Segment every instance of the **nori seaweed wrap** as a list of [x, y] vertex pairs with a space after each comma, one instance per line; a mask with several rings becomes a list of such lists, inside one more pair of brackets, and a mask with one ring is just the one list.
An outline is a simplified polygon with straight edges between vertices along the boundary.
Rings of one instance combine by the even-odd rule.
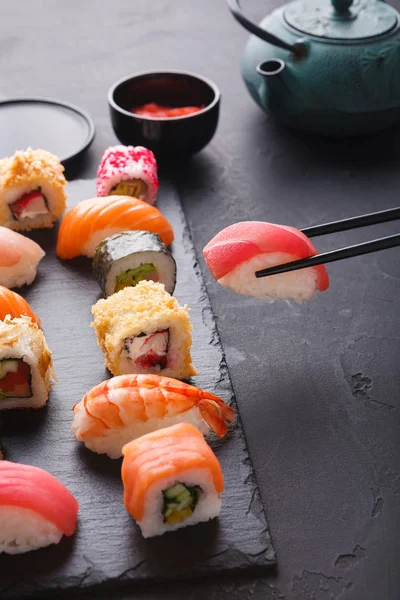
[[93, 262], [93, 272], [100, 285], [105, 297], [109, 296], [128, 286], [134, 286], [142, 280], [151, 280], [164, 284], [166, 291], [172, 295], [175, 287], [176, 277], [176, 262], [169, 251], [158, 235], [147, 231], [134, 230], [118, 233], [105, 239], [97, 246]]

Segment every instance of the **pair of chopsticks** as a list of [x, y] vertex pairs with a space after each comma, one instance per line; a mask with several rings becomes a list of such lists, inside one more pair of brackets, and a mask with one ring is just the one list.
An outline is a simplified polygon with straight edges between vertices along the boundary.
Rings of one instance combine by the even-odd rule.
[[[255, 273], [256, 277], [259, 278], [323, 264], [370, 253], [394, 247], [400, 246], [400, 234], [396, 234], [390, 236], [331, 251], [306, 258], [260, 270]], [[400, 219], [400, 207], [386, 210], [328, 223], [305, 228], [300, 231], [309, 237], [313, 237], [368, 226]]]

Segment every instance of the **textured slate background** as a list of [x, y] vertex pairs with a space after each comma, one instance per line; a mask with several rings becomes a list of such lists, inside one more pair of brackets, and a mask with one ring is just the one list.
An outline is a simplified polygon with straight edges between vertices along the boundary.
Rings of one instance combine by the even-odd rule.
[[[275, 556], [239, 418], [231, 432], [222, 440], [212, 436], [211, 444], [220, 460], [225, 479], [224, 503], [220, 518], [204, 525], [150, 540], [144, 540], [123, 506], [123, 490], [120, 473], [121, 461], [94, 454], [76, 442], [71, 433], [72, 407], [92, 386], [109, 377], [104, 367], [104, 358], [96, 343], [90, 311], [92, 305], [102, 295], [91, 271], [91, 261], [84, 258], [62, 263], [55, 255], [55, 231], [35, 232], [32, 236], [46, 251], [37, 280], [28, 288], [21, 291], [41, 320], [46, 339], [53, 354], [55, 368], [59, 381], [52, 389], [49, 403], [45, 409], [35, 412], [7, 412], [0, 415], [6, 459], [43, 467], [60, 479], [78, 499], [80, 507], [77, 535], [59, 545], [22, 556], [0, 555], [0, 598], [18, 599], [27, 594], [40, 598], [53, 589], [69, 589], [74, 596], [76, 587], [87, 588], [103, 582], [117, 586], [128, 585], [133, 590], [138, 579], [169, 579], [249, 567], [263, 567], [275, 564]], [[165, 183], [158, 197], [158, 205], [174, 228], [175, 240], [171, 248], [177, 264], [177, 285], [174, 293], [182, 305], [188, 304], [193, 325], [193, 361], [200, 372], [193, 383], [218, 395], [229, 403], [234, 401], [232, 389], [220, 342], [188, 229], [174, 188]], [[95, 180], [73, 182], [68, 187], [68, 207], [95, 193]]]
[[[303, 307], [279, 303], [268, 305], [234, 295], [214, 283], [200, 259], [226, 353], [253, 463], [270, 523], [279, 564], [279, 571], [266, 577], [226, 578], [215, 581], [142, 591], [145, 598], [176, 598], [179, 592], [193, 598], [247, 598], [299, 600], [310, 597], [316, 600], [397, 600], [400, 595], [400, 539], [399, 328], [399, 250], [395, 249], [330, 266], [331, 289]], [[40, 3], [21, 2], [4, 4], [0, 24], [0, 92], [5, 96], [34, 94], [54, 96], [77, 104], [91, 113], [97, 125], [97, 138], [85, 161], [69, 175], [93, 176], [102, 150], [115, 141], [107, 113], [106, 92], [112, 82], [128, 73], [146, 69], [179, 68], [197, 71], [215, 80], [222, 92], [221, 117], [218, 132], [209, 147], [174, 174], [185, 211], [198, 252], [218, 229], [239, 219], [262, 219], [302, 226], [398, 205], [400, 184], [400, 139], [398, 130], [361, 140], [331, 142], [291, 133], [275, 127], [249, 98], [240, 78], [239, 61], [247, 35], [231, 17], [223, 0], [152, 0], [116, 0], [111, 10], [109, 2], [93, 0], [63, 4], [45, 0]], [[366, 230], [341, 234], [315, 241], [322, 250], [398, 231], [395, 223]], [[281, 1], [275, 0], [243, 2], [249, 14], [259, 20]]]

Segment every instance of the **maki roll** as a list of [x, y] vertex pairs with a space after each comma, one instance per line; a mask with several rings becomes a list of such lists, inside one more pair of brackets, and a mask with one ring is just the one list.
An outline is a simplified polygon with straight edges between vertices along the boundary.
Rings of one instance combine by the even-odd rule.
[[153, 152], [141, 146], [134, 147], [130, 146], [117, 145], [104, 150], [98, 170], [97, 191], [98, 196], [119, 195], [126, 195], [138, 198], [150, 204], [154, 204], [159, 185], [157, 175], [157, 164]]
[[228, 431], [227, 425], [234, 421], [234, 410], [215, 395], [175, 379], [153, 375], [124, 375], [102, 382], [90, 390], [79, 403], [73, 407], [74, 416], [72, 431], [78, 441], [82, 441], [90, 449], [100, 454], [105, 453], [112, 458], [119, 458], [122, 454], [122, 447], [130, 441], [150, 432], [181, 422], [193, 423], [202, 433], [208, 433], [211, 427], [221, 439]]
[[38, 325], [32, 322], [31, 318], [23, 316], [19, 318], [11, 319], [7, 317], [0, 324], [0, 410], [20, 408], [40, 408], [46, 404], [52, 379], [55, 379], [51, 354], [45, 340], [44, 335]]
[[128, 443], [123, 448], [122, 478], [124, 486], [124, 503], [128, 512], [137, 522], [145, 538], [158, 535], [217, 517], [220, 513], [222, 502], [220, 496], [224, 488], [223, 475], [219, 461], [198, 430], [192, 424], [181, 423], [146, 435]]
[[59, 543], [63, 535], [71, 536], [75, 533], [78, 509], [78, 502], [65, 486], [55, 477], [41, 468], [15, 463], [4, 460], [0, 462], [0, 553], [17, 554], [23, 553], [53, 544]]
[[64, 188], [67, 182], [63, 174], [64, 168], [56, 156], [44, 150], [33, 150], [29, 148], [25, 151], [17, 151], [13, 157], [0, 160], [0, 224], [17, 231], [41, 228], [51, 228], [56, 220], [62, 215], [66, 207], [66, 194]]
[[187, 307], [181, 307], [176, 300], [167, 292], [162, 284], [150, 281], [141, 281], [134, 287], [128, 287], [104, 299], [99, 300], [92, 308], [94, 319], [93, 325], [95, 329], [99, 346], [104, 352], [106, 366], [113, 375], [134, 374], [158, 374], [179, 379], [186, 379], [198, 373], [192, 363], [190, 351], [192, 342], [191, 335], [192, 325], [189, 318]]
[[145, 231], [125, 231], [105, 239], [97, 248], [93, 262], [93, 271], [106, 297], [128, 286], [134, 286], [142, 280], [150, 280], [162, 283], [168, 293], [172, 294], [175, 288], [176, 276], [176, 262], [158, 235]]
[[148, 231], [158, 234], [165, 245], [171, 244], [174, 238], [174, 234], [171, 225], [158, 209], [141, 200], [127, 196], [106, 196], [108, 197], [86, 199], [80, 202], [66, 214], [61, 223], [58, 235], [56, 253], [62, 259], [72, 259], [80, 255], [84, 255], [92, 258], [98, 245], [106, 238], [123, 231], [134, 230]]
[[36, 276], [38, 264], [46, 254], [37, 243], [26, 237], [5, 227], [0, 226], [0, 284], [8, 288], [17, 287], [32, 283]]
[[234, 224], [220, 231], [203, 249], [205, 260], [214, 277], [220, 284], [229, 288], [239, 294], [256, 297], [262, 300], [278, 299], [293, 299], [299, 304], [310, 299], [319, 291], [323, 292], [329, 288], [329, 277], [324, 265], [320, 265], [263, 278], [257, 278], [255, 272], [262, 269], [316, 255], [318, 252], [307, 236], [299, 230], [292, 227], [257, 221], [248, 221]]

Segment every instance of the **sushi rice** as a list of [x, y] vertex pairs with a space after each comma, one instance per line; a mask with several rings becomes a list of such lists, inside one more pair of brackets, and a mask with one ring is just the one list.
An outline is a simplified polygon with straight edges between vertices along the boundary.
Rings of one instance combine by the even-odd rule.
[[55, 525], [44, 518], [32, 510], [15, 506], [0, 506], [0, 553], [15, 554], [23, 553], [53, 544], [59, 543], [64, 533]]
[[255, 271], [292, 261], [294, 256], [280, 252], [275, 253], [261, 254], [254, 257], [247, 262], [241, 264], [219, 280], [218, 283], [231, 289], [239, 294], [254, 297], [263, 300], [281, 299], [285, 300], [294, 299], [296, 303], [300, 304], [312, 298], [318, 290], [316, 281], [318, 276], [313, 269], [309, 268], [263, 278], [256, 278]]

